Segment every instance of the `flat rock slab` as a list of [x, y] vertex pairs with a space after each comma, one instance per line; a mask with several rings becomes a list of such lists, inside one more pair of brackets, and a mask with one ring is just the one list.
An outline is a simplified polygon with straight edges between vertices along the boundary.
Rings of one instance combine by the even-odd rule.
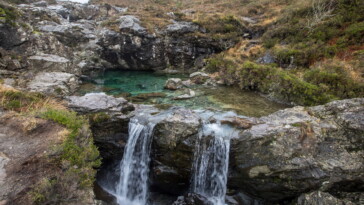
[[44, 93], [49, 94], [62, 95], [66, 95], [71, 93], [75, 91], [78, 86], [78, 80], [76, 76], [72, 74], [68, 73], [58, 72], [46, 72], [44, 73], [40, 73], [37, 75], [35, 77], [28, 85], [28, 87], [31, 91]]
[[84, 113], [107, 112], [123, 112], [129, 110], [133, 110], [134, 108], [133, 104], [128, 103], [128, 101], [123, 98], [117, 98], [107, 95], [104, 93], [90, 93], [83, 96], [71, 96], [67, 98], [69, 102], [68, 106], [78, 112]]

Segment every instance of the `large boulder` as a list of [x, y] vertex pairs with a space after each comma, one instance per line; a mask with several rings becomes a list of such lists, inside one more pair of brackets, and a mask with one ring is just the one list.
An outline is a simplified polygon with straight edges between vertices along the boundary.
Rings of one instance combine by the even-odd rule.
[[157, 123], [155, 127], [153, 136], [152, 163], [152, 185], [163, 192], [174, 194], [179, 194], [183, 191], [188, 188], [190, 179], [195, 145], [198, 135], [199, 130], [201, 127], [201, 119], [197, 114], [190, 110], [183, 108], [173, 108], [165, 112], [167, 112], [164, 119]]
[[27, 88], [32, 91], [37, 92], [54, 95], [68, 95], [74, 93], [77, 88], [79, 84], [78, 79], [75, 75], [69, 73], [57, 72], [44, 72], [46, 73], [41, 73], [37, 74], [33, 80], [29, 82]]
[[302, 193], [320, 188], [332, 192], [344, 192], [363, 191], [364, 175], [364, 98], [331, 102], [325, 105], [308, 108], [296, 107], [280, 111], [268, 116], [259, 119], [260, 123], [243, 132], [240, 137], [232, 142], [230, 166], [231, 173], [229, 186], [243, 190], [252, 195], [274, 202], [298, 196]]

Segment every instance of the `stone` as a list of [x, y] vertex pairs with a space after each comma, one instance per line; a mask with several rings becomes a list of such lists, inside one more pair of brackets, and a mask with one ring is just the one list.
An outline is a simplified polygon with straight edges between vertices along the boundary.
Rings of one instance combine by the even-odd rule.
[[169, 33], [175, 33], [180, 34], [191, 33], [199, 30], [199, 26], [191, 22], [183, 22], [173, 21], [173, 24], [168, 25], [166, 29], [166, 32]]
[[199, 130], [202, 126], [200, 117], [192, 111], [184, 108], [176, 107], [166, 111], [165, 112], [167, 113], [164, 119], [157, 123], [154, 130], [152, 148], [153, 146], [152, 155], [152, 185], [156, 187], [164, 192], [174, 194], [178, 194], [188, 189], [190, 180], [195, 143], [197, 139]]
[[31, 67], [38, 70], [39, 71], [48, 72], [52, 71], [59, 72], [66, 72], [71, 70], [70, 66], [71, 66], [70, 60], [66, 58], [57, 55], [45, 54], [40, 54], [42, 55], [31, 56], [28, 58]]
[[292, 204], [299, 205], [353, 205], [355, 204], [351, 202], [346, 200], [342, 200], [335, 197], [328, 193], [319, 191], [315, 191], [313, 192], [300, 195], [295, 203]]
[[139, 34], [141, 34], [146, 33], [146, 29], [140, 25], [140, 20], [136, 17], [131, 15], [127, 15], [125, 16], [121, 16], [119, 20], [120, 22], [120, 23], [119, 27], [121, 31], [126, 31], [130, 30]]
[[316, 190], [321, 188], [328, 192], [356, 192], [358, 184], [363, 184], [364, 170], [364, 146], [362, 138], [364, 134], [364, 98], [358, 98], [333, 102], [320, 106], [307, 108], [297, 107], [286, 109], [258, 119], [259, 124], [254, 125], [249, 129], [243, 131], [238, 139], [233, 139], [231, 145], [230, 172], [230, 187], [239, 189], [253, 196], [275, 202], [298, 196], [308, 190]]
[[177, 90], [183, 87], [183, 84], [181, 79], [179, 78], [171, 78], [167, 80], [165, 85], [164, 88], [166, 89], [173, 90]]
[[267, 52], [263, 55], [265, 56], [260, 57], [257, 61], [258, 63], [267, 64], [275, 63], [276, 61], [275, 57], [269, 52]]
[[134, 110], [134, 106], [132, 104], [128, 103], [128, 101], [123, 98], [115, 98], [104, 93], [90, 93], [83, 96], [73, 96], [67, 97], [68, 103], [68, 107], [69, 107], [74, 110], [81, 113], [96, 113], [100, 112], [113, 113], [123, 113], [128, 112]]
[[183, 196], [178, 197], [178, 199], [171, 205], [212, 205], [215, 203], [213, 203], [206, 197], [199, 194], [193, 193], [188, 193]]
[[228, 117], [230, 118], [226, 118], [222, 120], [221, 119], [221, 124], [227, 124], [236, 127], [240, 129], [248, 129], [252, 127], [255, 123], [251, 121], [248, 119], [246, 119], [238, 117]]
[[190, 75], [190, 79], [192, 83], [199, 84], [204, 84], [209, 78], [210, 80], [210, 76], [208, 74], [201, 72], [196, 72], [191, 74]]
[[79, 84], [78, 79], [75, 75], [69, 73], [57, 72], [41, 72], [35, 76], [33, 80], [28, 83], [27, 87], [30, 91], [37, 92], [54, 95], [67, 95], [71, 94], [76, 91], [77, 88]]
[[185, 100], [190, 99], [195, 97], [196, 95], [195, 91], [192, 90], [192, 89], [188, 89], [185, 91], [186, 93], [173, 98], [175, 100]]

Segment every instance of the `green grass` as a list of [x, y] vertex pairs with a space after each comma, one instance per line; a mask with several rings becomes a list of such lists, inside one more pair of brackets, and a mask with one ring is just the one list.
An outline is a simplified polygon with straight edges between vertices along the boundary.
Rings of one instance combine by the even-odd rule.
[[74, 192], [78, 190], [89, 190], [92, 188], [94, 181], [96, 172], [95, 168], [99, 167], [101, 163], [98, 150], [94, 144], [89, 127], [88, 121], [84, 116], [79, 116], [74, 112], [66, 110], [49, 109], [40, 113], [41, 118], [53, 121], [68, 128], [69, 133], [64, 141], [60, 146], [56, 148], [57, 152], [56, 156], [52, 156], [52, 161], [58, 165], [63, 167], [63, 173], [54, 177], [54, 179], [46, 178], [43, 181], [36, 185], [31, 193], [32, 198], [35, 204], [41, 204], [58, 203], [63, 202], [67, 203], [67, 200], [75, 200], [71, 197], [79, 197]]
[[39, 93], [27, 93], [15, 90], [5, 90], [1, 92], [0, 93], [0, 106], [7, 110], [19, 111], [23, 109], [29, 109], [33, 105], [42, 101], [45, 100], [45, 96]]

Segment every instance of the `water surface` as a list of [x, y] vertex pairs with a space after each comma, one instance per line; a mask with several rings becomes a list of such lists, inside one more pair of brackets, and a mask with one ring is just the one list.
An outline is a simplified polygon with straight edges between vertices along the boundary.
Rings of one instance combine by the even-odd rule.
[[[185, 93], [187, 90], [183, 90], [172, 91], [164, 89], [165, 82], [169, 78], [178, 78], [187, 79], [187, 76], [179, 75], [169, 75], [143, 71], [108, 71], [103, 74], [96, 77], [94, 82], [82, 85], [79, 91], [79, 95], [92, 92], [102, 92], [119, 97], [125, 97], [135, 103], [151, 104], [155, 104], [161, 107], [178, 106], [183, 106], [192, 109], [206, 109], [228, 111], [234, 111], [238, 114], [247, 116], [258, 117], [270, 114], [288, 106], [271, 101], [257, 93], [244, 91], [238, 88], [223, 86], [214, 87], [196, 86], [190, 88], [196, 92], [196, 97], [186, 100], [175, 100], [174, 98]], [[148, 98], [146, 97], [136, 98], [134, 97], [149, 93], [153, 93], [164, 97], [154, 97]]]

